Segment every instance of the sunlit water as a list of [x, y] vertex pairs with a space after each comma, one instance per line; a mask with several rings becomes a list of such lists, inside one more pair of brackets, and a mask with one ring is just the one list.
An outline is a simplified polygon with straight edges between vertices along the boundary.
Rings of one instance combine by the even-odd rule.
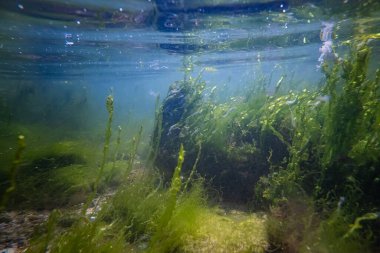
[[338, 47], [340, 41], [349, 40], [354, 33], [375, 33], [379, 22], [376, 16], [363, 17], [363, 21], [357, 22], [349, 16], [351, 12], [344, 13], [345, 4], [342, 12], [332, 17], [324, 8], [332, 6], [319, 6], [318, 2], [298, 4], [285, 1], [249, 1], [247, 5], [225, 1], [219, 3], [203, 1], [185, 1], [182, 6], [172, 6], [169, 1], [65, 1], [2, 1], [0, 8], [0, 91], [2, 107], [2, 122], [13, 121], [40, 123], [70, 124], [77, 111], [85, 111], [86, 119], [74, 126], [78, 127], [85, 122], [102, 122], [106, 117], [104, 105], [105, 97], [112, 92], [116, 102], [116, 122], [120, 123], [128, 117], [153, 118], [156, 96], [165, 97], [169, 86], [174, 82], [182, 79], [187, 67], [195, 77], [203, 70], [203, 76], [210, 88], [216, 86], [221, 98], [238, 95], [245, 87], [255, 85], [255, 80], [265, 77], [270, 84], [267, 88], [270, 95], [278, 81], [282, 78], [288, 83], [296, 84], [296, 89], [317, 87], [323, 75], [318, 67], [322, 44], [321, 31], [324, 22], [331, 22], [333, 26], [332, 42]]

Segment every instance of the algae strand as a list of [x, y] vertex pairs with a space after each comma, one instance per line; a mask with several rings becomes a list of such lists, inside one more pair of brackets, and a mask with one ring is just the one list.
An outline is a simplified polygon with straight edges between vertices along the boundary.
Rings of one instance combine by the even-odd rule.
[[18, 138], [18, 146], [16, 152], [10, 171], [10, 185], [6, 190], [2, 198], [1, 204], [0, 207], [0, 211], [6, 207], [10, 195], [16, 188], [16, 177], [19, 166], [21, 162], [23, 152], [26, 147], [25, 138], [23, 135], [19, 135]]
[[97, 193], [100, 180], [103, 174], [106, 161], [108, 155], [109, 147], [110, 140], [112, 132], [111, 130], [113, 118], [114, 106], [114, 100], [112, 95], [109, 95], [106, 100], [106, 107], [108, 114], [108, 118], [105, 135], [105, 141], [103, 149], [103, 154], [101, 163], [99, 171], [96, 179], [94, 183], [94, 188], [87, 201], [83, 207], [81, 212], [83, 216], [84, 215], [92, 200], [93, 200]]
[[129, 161], [127, 169], [124, 173], [124, 178], [126, 178], [130, 170], [131, 171], [133, 168], [133, 166], [137, 153], [141, 138], [143, 130], [143, 128], [141, 125], [138, 134], [137, 133], [136, 137], [133, 137], [132, 148], [130, 155]]

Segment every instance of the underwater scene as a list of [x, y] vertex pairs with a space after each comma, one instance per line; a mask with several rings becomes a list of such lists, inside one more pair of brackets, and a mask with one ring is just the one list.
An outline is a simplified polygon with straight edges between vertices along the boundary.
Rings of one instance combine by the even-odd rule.
[[71, 0], [2, 0], [0, 6], [0, 253], [33, 252], [137, 252], [160, 253], [188, 252], [221, 253], [380, 253], [380, 2], [375, 0]]

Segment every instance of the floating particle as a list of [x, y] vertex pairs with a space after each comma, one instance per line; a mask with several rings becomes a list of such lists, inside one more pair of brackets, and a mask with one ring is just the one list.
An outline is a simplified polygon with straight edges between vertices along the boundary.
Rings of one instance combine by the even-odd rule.
[[19, 9], [23, 10], [24, 8], [25, 7], [21, 4], [19, 4], [17, 5]]

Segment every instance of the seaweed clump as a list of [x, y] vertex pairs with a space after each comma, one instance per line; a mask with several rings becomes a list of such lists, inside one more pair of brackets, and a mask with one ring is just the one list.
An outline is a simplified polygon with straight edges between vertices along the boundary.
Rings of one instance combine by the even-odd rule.
[[96, 218], [75, 214], [72, 221], [68, 220], [68, 216], [59, 211], [54, 211], [50, 216], [43, 229], [43, 233], [36, 237], [26, 252], [44, 252], [48, 249], [53, 252], [127, 252], [131, 251], [148, 252], [208, 252], [212, 250], [216, 252], [237, 252], [241, 250], [245, 251], [264, 252], [268, 245], [263, 218], [256, 215], [251, 215], [243, 213], [235, 213], [227, 216], [217, 209], [211, 209], [206, 206], [206, 200], [201, 179], [191, 181], [191, 187], [187, 188], [180, 174], [185, 155], [183, 146], [181, 146], [178, 156], [178, 163], [175, 168], [169, 189], [165, 188], [157, 174], [150, 170], [136, 170], [131, 172], [123, 185], [108, 202], [104, 203]]
[[[317, 90], [286, 91], [276, 88], [275, 94], [271, 96], [267, 95], [264, 87], [259, 86], [240, 100], [234, 98], [224, 103], [216, 103], [208, 96], [206, 88], [198, 89], [199, 78], [193, 79], [189, 78], [184, 88], [171, 88], [162, 106], [162, 128], [156, 164], [166, 174], [166, 164], [172, 163], [173, 149], [182, 142], [188, 151], [188, 161], [196, 160], [197, 143], [202, 143], [202, 154], [199, 160], [197, 172], [211, 181], [212, 188], [219, 190], [223, 201], [235, 201], [251, 202], [255, 208], [271, 209], [277, 224], [283, 224], [281, 231], [307, 231], [311, 234], [318, 235], [331, 233], [332, 238], [337, 240], [327, 243], [323, 236], [314, 243], [315, 248], [321, 250], [325, 247], [329, 247], [345, 249], [349, 248], [367, 252], [379, 242], [378, 228], [380, 203], [377, 194], [379, 188], [380, 114], [380, 71], [376, 70], [374, 75], [369, 72], [370, 48], [370, 38], [358, 37], [350, 41], [350, 52], [345, 59], [340, 59], [335, 63], [324, 63], [321, 68], [325, 75], [324, 85]], [[360, 217], [364, 217], [363, 224], [349, 234], [350, 229]], [[303, 221], [292, 223], [288, 218], [292, 215], [304, 217]], [[184, 174], [189, 174], [191, 170], [191, 163], [184, 163]], [[308, 239], [300, 233], [297, 238], [307, 246]], [[279, 246], [290, 251], [292, 242]], [[350, 244], [352, 238], [357, 238], [356, 246]], [[166, 115], [174, 112], [176, 117], [170, 117]], [[296, 248], [304, 247], [298, 243]], [[284, 244], [285, 236], [280, 239]], [[298, 199], [302, 202], [292, 201]]]

